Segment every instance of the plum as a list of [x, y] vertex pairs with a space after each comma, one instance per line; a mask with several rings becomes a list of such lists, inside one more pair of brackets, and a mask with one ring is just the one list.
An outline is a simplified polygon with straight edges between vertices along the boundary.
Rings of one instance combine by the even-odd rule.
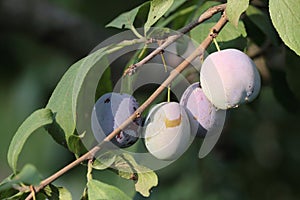
[[252, 101], [258, 96], [260, 89], [261, 85], [261, 81], [259, 73], [253, 61], [244, 53], [238, 50], [234, 49], [227, 49], [212, 53], [204, 61], [200, 73], [200, 80], [202, 87], [204, 93], [207, 97], [217, 108], [222, 109], [226, 109], [230, 108], [237, 107], [241, 104]]
[[157, 105], [151, 109], [146, 119], [144, 131], [145, 145], [148, 151], [155, 157], [162, 160], [175, 160], [183, 154], [190, 144], [191, 139], [190, 128], [189, 120], [184, 108], [178, 103], [174, 102], [165, 102]]
[[[96, 139], [99, 143], [103, 141], [103, 139], [115, 129], [121, 125], [129, 116], [133, 114], [138, 107], [139, 106], [135, 98], [128, 94], [122, 94], [113, 92], [105, 94], [98, 99], [93, 108], [91, 119], [93, 133]], [[142, 122], [141, 118], [137, 118], [128, 126], [117, 135], [115, 137], [111, 142], [121, 148], [129, 147], [134, 144], [137, 140], [139, 136], [140, 128]]]
[[224, 117], [226, 111], [218, 109], [208, 100], [203, 91], [200, 87], [199, 82], [196, 82], [188, 87], [184, 92], [180, 100], [180, 104], [185, 108], [189, 117], [191, 128], [191, 134], [199, 137], [203, 137], [213, 128], [220, 125], [220, 119]]

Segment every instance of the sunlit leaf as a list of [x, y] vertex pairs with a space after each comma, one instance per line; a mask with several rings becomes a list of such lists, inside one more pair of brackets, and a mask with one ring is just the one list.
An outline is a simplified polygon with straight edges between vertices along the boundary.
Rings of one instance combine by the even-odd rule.
[[270, 0], [269, 3], [269, 9], [272, 22], [276, 30], [278, 31], [279, 35], [285, 44], [299, 55], [300, 55], [300, 42], [299, 37], [300, 39], [300, 15], [299, 11], [300, 7], [300, 2], [297, 0]]
[[163, 0], [165, 1], [159, 0], [152, 0], [150, 6], [150, 10], [148, 16], [147, 21], [144, 26], [144, 30], [145, 34], [147, 33], [151, 26], [155, 24], [168, 10], [172, 5], [173, 4], [173, 0]]
[[229, 21], [230, 22], [235, 26], [237, 27], [238, 26], [238, 22], [241, 14], [246, 10], [249, 4], [249, 0], [227, 0], [226, 10], [225, 11]]
[[115, 162], [116, 156], [113, 152], [107, 151], [109, 152], [106, 152], [102, 154], [96, 158], [92, 165], [93, 168], [99, 170], [107, 169], [109, 167]]
[[127, 29], [131, 29], [132, 25], [133, 26], [136, 15], [137, 15], [140, 8], [149, 4], [149, 2], [145, 2], [145, 3], [127, 12], [123, 13], [117, 17], [105, 26], [108, 27], [113, 27], [121, 29], [125, 28]]
[[118, 171], [119, 175], [124, 178], [129, 179], [135, 180], [135, 188], [137, 192], [146, 197], [150, 196], [150, 189], [158, 185], [158, 178], [155, 172], [143, 166], [138, 164], [130, 154], [123, 153], [123, 154], [117, 157], [114, 166]]
[[[236, 48], [242, 50], [244, 49], [247, 43], [246, 37], [247, 35], [245, 27], [243, 22], [239, 20], [237, 28], [236, 27], [230, 23], [227, 23], [218, 35], [216, 39], [218, 42], [221, 49], [229, 48]], [[193, 39], [200, 43], [207, 37], [211, 29], [216, 23], [220, 18], [220, 13], [216, 14], [211, 18], [198, 26], [191, 30], [190, 34]], [[204, 11], [211, 7], [220, 4], [217, 2], [208, 1], [201, 6], [195, 14], [194, 19], [198, 18]], [[210, 52], [215, 50], [214, 45], [212, 45], [206, 50]]]

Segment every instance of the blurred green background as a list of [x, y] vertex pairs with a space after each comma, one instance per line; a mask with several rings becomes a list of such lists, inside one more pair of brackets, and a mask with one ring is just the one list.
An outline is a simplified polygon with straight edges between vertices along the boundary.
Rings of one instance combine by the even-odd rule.
[[[286, 72], [290, 69], [294, 77], [299, 77], [299, 71], [287, 67], [285, 63], [279, 67], [269, 62], [270, 79], [263, 88], [260, 97], [252, 104], [232, 110], [228, 115], [226, 126], [215, 148], [208, 156], [201, 160], [196, 157], [201, 144], [200, 140], [195, 141], [187, 153], [177, 161], [168, 167], [157, 172], [159, 176], [159, 186], [152, 190], [150, 199], [288, 199], [300, 199], [299, 187], [300, 183], [300, 134], [299, 99], [287, 92]], [[102, 40], [118, 32], [114, 29], [104, 29], [105, 25], [119, 14], [140, 4], [144, 1], [134, 0], [121, 1], [113, 0], [108, 1], [86, 0], [44, 1], [32, 0], [1, 0], [0, 5], [0, 112], [0, 181], [12, 172], [7, 165], [6, 156], [9, 144], [15, 132], [24, 119], [36, 109], [44, 107], [58, 81], [71, 64], [88, 54]], [[41, 129], [31, 136], [20, 156], [19, 166], [29, 163], [35, 164], [44, 177], [50, 175], [74, 159], [73, 155], [53, 141], [46, 131]], [[74, 199], [79, 199], [86, 182], [84, 167], [79, 166], [55, 182], [58, 185], [62, 185], [71, 191]], [[95, 176], [108, 183], [120, 185], [125, 192], [132, 193], [133, 183], [120, 179], [111, 172], [95, 172]], [[293, 61], [292, 67], [300, 64], [298, 58]], [[138, 193], [134, 199], [144, 199]], [[299, 92], [300, 88], [294, 87], [293, 91]]]

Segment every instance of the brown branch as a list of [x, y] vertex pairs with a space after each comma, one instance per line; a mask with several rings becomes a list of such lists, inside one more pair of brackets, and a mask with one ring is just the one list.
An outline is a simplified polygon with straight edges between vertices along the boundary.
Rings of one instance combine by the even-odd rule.
[[210, 8], [202, 14], [199, 18], [181, 29], [178, 34], [170, 36], [165, 40], [165, 42], [152, 52], [140, 61], [130, 66], [125, 70], [124, 75], [132, 75], [135, 70], [143, 65], [153, 58], [155, 56], [161, 52], [167, 47], [171, 44], [173, 43], [181, 37], [186, 33], [187, 33], [194, 28], [203, 22], [212, 17], [216, 13], [224, 11], [226, 7], [226, 4], [222, 4]]
[[[184, 69], [188, 67], [191, 62], [196, 58], [203, 55], [205, 50], [211, 43], [213, 39], [216, 35], [215, 34], [219, 33], [228, 21], [227, 17], [223, 14], [220, 19], [211, 30], [214, 34], [209, 34], [205, 39], [193, 53], [173, 70], [171, 72], [169, 76], [156, 90], [136, 111], [134, 114], [133, 114], [116, 129], [112, 132], [98, 145], [93, 148], [88, 152], [80, 157], [57, 172], [44, 180], [40, 184], [40, 185], [34, 188], [36, 193], [43, 189], [46, 186], [58, 178], [71, 169], [83, 162], [83, 161], [91, 159], [101, 148], [103, 144], [108, 142], [115, 137], [118, 133], [129, 125], [134, 120], [141, 115], [141, 114], [158, 96]], [[26, 200], [30, 200], [33, 197], [31, 192], [27, 197]]]

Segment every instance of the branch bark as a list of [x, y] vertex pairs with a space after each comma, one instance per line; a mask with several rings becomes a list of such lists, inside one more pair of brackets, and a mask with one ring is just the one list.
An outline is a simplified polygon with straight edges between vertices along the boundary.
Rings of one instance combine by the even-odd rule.
[[222, 4], [210, 8], [206, 11], [196, 20], [192, 22], [186, 26], [179, 30], [179, 34], [175, 35], [169, 36], [164, 43], [148, 55], [143, 59], [137, 63], [134, 64], [130, 66], [125, 70], [124, 75], [129, 75], [133, 73], [136, 69], [142, 66], [150, 60], [155, 56], [161, 52], [167, 47], [171, 44], [173, 43], [181, 37], [182, 37], [183, 34], [187, 33], [194, 28], [203, 22], [210, 18], [215, 14], [219, 12], [224, 11], [226, 7], [226, 4]]
[[[158, 96], [184, 69], [188, 67], [191, 62], [196, 58], [203, 55], [205, 50], [211, 44], [213, 40], [216, 36], [226, 24], [228, 20], [224, 12], [223, 14], [217, 23], [212, 27], [211, 32], [193, 53], [173, 70], [171, 72], [169, 76], [156, 90], [133, 114], [116, 129], [112, 132], [104, 139], [102, 143], [94, 147], [88, 152], [77, 159], [60, 170], [44, 180], [40, 184], [40, 185], [34, 188], [36, 193], [43, 189], [46, 186], [51, 183], [74, 167], [78, 165], [84, 161], [88, 160], [94, 157], [94, 156], [101, 148], [101, 146], [108, 142], [116, 136], [121, 130], [125, 128], [130, 124], [131, 124], [133, 120], [140, 116], [143, 111], [155, 100]], [[27, 196], [26, 200], [30, 200], [33, 196], [32, 192]], [[206, 16], [213, 16], [211, 8], [207, 12], [211, 14], [206, 14]], [[223, 5], [222, 9], [226, 8]], [[209, 18], [205, 17], [205, 20]], [[198, 20], [200, 21], [201, 16]]]

